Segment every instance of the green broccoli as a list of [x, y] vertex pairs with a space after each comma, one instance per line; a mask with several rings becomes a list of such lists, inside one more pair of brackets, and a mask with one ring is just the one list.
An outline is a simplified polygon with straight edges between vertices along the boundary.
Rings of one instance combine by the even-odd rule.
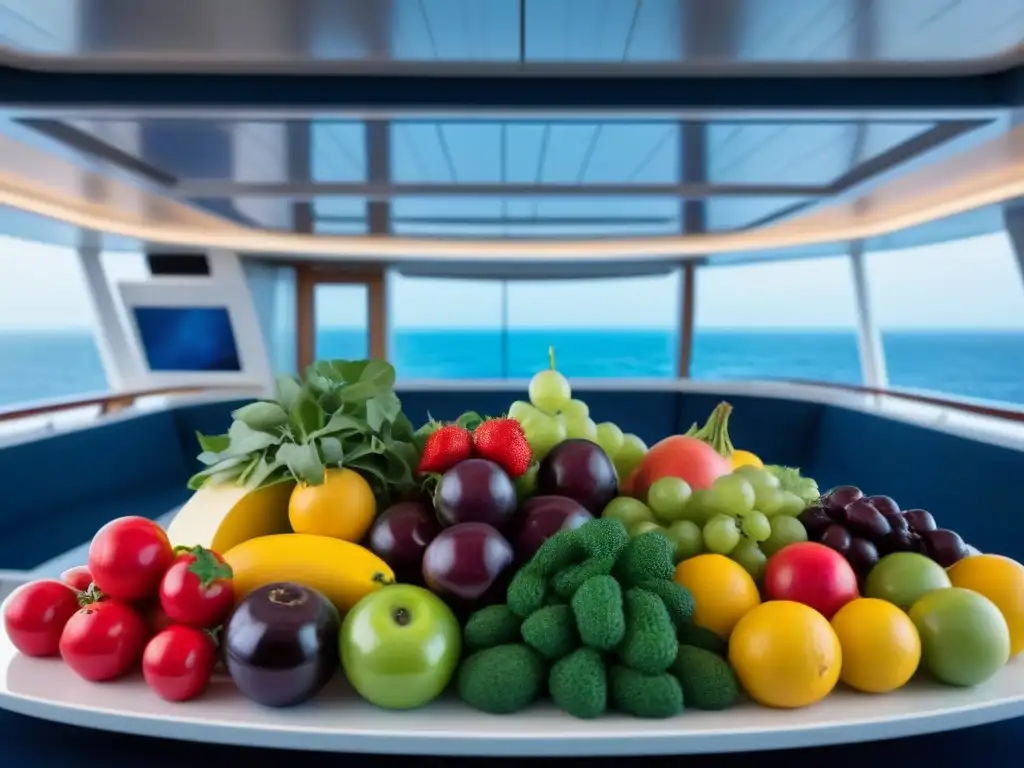
[[586, 556], [575, 530], [560, 530], [543, 542], [529, 561], [526, 566], [543, 577], [549, 577], [560, 570], [582, 560]]
[[667, 718], [680, 713], [683, 709], [683, 692], [678, 680], [668, 673], [647, 675], [624, 666], [614, 666], [610, 671], [609, 677], [611, 702], [615, 708], [627, 714], [642, 718]]
[[575, 530], [580, 545], [588, 557], [607, 557], [618, 558], [622, 551], [627, 545], [629, 541], [629, 536], [624, 526], [619, 520], [612, 518], [598, 518], [585, 523]]
[[512, 612], [524, 619], [546, 604], [547, 584], [543, 576], [526, 566], [519, 570], [514, 576], [509, 584], [507, 591], [507, 605]]
[[739, 697], [739, 685], [734, 671], [724, 659], [707, 650], [696, 647], [681, 645], [670, 671], [680, 683], [687, 705], [702, 710], [723, 710], [733, 705]]
[[530, 615], [521, 625], [521, 634], [524, 641], [548, 660], [560, 659], [579, 647], [580, 641], [576, 628], [572, 610], [568, 605], [544, 607]]
[[726, 656], [728, 649], [727, 641], [712, 631], [694, 624], [688, 624], [677, 627], [677, 636], [680, 644], [701, 648], [722, 657]]
[[548, 591], [544, 600], [544, 606], [552, 606], [565, 605], [569, 604], [564, 599], [553, 591]]
[[643, 589], [658, 595], [664, 604], [677, 630], [684, 626], [691, 625], [695, 605], [691, 594], [686, 588], [671, 580], [648, 580], [636, 585]]
[[669, 580], [674, 575], [675, 567], [674, 547], [667, 537], [657, 531], [649, 531], [632, 538], [617, 560], [613, 573], [624, 588], [628, 588], [649, 580]]
[[552, 581], [552, 587], [557, 595], [565, 599], [570, 599], [584, 581], [595, 575], [607, 575], [611, 572], [616, 560], [612, 557], [591, 557], [579, 564], [571, 566], [557, 573]]
[[624, 594], [625, 635], [616, 650], [619, 657], [626, 666], [647, 674], [654, 674], [666, 671], [676, 658], [678, 647], [675, 629], [667, 610], [659, 597], [653, 593], [635, 587]]
[[465, 648], [471, 652], [509, 643], [519, 642], [521, 620], [505, 605], [491, 605], [475, 612], [470, 616], [464, 628], [463, 635]]
[[567, 713], [578, 718], [595, 718], [606, 711], [608, 697], [606, 668], [600, 652], [590, 648], [580, 648], [553, 664], [549, 674], [548, 683], [549, 691], [554, 704]]
[[543, 660], [534, 650], [523, 644], [505, 644], [473, 653], [462, 662], [458, 672], [457, 687], [461, 699], [474, 708], [492, 714], [509, 714], [522, 710], [538, 698], [544, 686], [546, 669]]
[[570, 603], [580, 637], [584, 645], [603, 650], [610, 650], [620, 643], [625, 631], [625, 622], [621, 589], [617, 581], [609, 575], [597, 575], [590, 578], [582, 584], [573, 596]]

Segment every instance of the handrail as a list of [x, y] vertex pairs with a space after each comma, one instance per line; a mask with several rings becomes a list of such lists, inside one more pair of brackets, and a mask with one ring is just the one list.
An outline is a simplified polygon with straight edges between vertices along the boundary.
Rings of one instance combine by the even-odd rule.
[[156, 396], [198, 394], [207, 393], [211, 391], [239, 392], [257, 388], [252, 385], [204, 385], [184, 386], [180, 385], [139, 390], [99, 393], [44, 400], [0, 410], [0, 422], [11, 421], [69, 411], [99, 405], [101, 415], [110, 415], [130, 407], [141, 398]]

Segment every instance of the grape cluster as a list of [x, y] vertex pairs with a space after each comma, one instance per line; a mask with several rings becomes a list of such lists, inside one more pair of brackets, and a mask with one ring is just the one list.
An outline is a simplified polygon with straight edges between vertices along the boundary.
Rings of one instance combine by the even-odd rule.
[[852, 486], [838, 486], [822, 497], [818, 503], [802, 511], [799, 517], [811, 540], [827, 546], [843, 555], [862, 580], [881, 557], [894, 552], [916, 552], [929, 557], [944, 567], [949, 567], [970, 553], [970, 549], [959, 535], [953, 531], [939, 528], [933, 516], [924, 509], [902, 510], [893, 499], [883, 495], [865, 496], [860, 489]]

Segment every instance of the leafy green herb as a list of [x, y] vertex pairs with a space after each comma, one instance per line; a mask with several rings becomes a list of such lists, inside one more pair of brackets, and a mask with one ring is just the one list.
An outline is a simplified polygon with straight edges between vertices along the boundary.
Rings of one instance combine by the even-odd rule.
[[781, 490], [788, 491], [799, 497], [807, 504], [812, 504], [819, 498], [820, 492], [817, 484], [814, 479], [802, 476], [799, 469], [777, 465], [766, 465], [764, 469], [779, 480]]

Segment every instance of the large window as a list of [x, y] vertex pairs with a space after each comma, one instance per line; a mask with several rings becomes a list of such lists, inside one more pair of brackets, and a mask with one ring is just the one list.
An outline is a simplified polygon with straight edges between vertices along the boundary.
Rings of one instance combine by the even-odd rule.
[[1024, 403], [1024, 284], [1009, 237], [1003, 232], [980, 237], [905, 250], [871, 253], [866, 260], [873, 309], [882, 333], [889, 382], [892, 387], [933, 390], [966, 397]]
[[697, 271], [695, 335], [691, 377], [701, 379], [797, 379], [859, 384], [861, 376], [856, 330], [856, 314], [850, 265], [845, 256], [702, 268]]
[[108, 385], [93, 334], [93, 316], [83, 276], [75, 253], [69, 249], [0, 236], [0, 408], [17, 403], [108, 390]]

